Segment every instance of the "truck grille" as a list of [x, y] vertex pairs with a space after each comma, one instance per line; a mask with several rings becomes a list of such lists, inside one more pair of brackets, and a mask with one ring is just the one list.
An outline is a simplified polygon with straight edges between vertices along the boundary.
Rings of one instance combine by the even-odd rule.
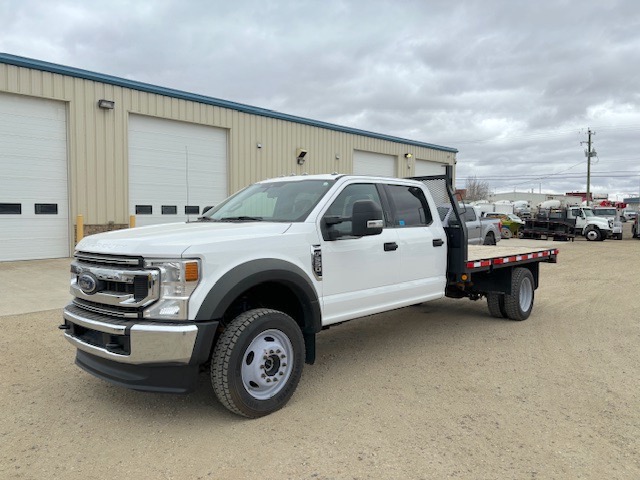
[[144, 268], [144, 260], [140, 257], [131, 257], [91, 254], [79, 251], [71, 265], [71, 292], [75, 297], [74, 304], [80, 308], [90, 311], [122, 318], [137, 318], [141, 315], [142, 309], [159, 299], [160, 270]]

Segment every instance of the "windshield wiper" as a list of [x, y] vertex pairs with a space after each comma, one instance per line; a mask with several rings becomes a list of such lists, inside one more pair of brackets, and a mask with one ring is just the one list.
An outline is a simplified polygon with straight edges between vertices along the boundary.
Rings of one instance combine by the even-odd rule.
[[262, 217], [246, 216], [237, 216], [233, 217], [224, 217], [219, 220], [221, 221], [262, 221], [263, 219]]

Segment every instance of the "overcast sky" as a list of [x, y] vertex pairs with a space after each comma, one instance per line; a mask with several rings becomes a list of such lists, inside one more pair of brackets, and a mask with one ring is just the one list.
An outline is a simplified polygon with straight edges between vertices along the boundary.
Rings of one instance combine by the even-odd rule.
[[597, 157], [592, 159], [592, 191], [620, 197], [640, 193], [640, 4], [637, 0], [439, 1], [434, 0], [356, 1], [319, 0], [151, 1], [0, 0], [0, 51], [280, 111], [286, 113], [458, 149], [458, 187], [464, 187], [466, 177], [475, 176], [497, 191], [563, 192], [586, 189], [587, 160], [585, 153], [588, 127], [597, 133], [593, 138]]

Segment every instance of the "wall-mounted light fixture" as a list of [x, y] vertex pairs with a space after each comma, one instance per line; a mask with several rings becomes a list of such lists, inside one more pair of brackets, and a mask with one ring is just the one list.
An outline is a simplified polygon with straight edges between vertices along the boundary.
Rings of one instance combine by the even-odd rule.
[[411, 168], [411, 160], [413, 156], [411, 153], [405, 153], [404, 156], [406, 158], [407, 162], [407, 169], [410, 170]]
[[335, 159], [338, 160], [342, 159], [341, 158], [340, 154], [338, 153], [335, 154]]
[[262, 148], [262, 144], [261, 143], [257, 143], [257, 145], [256, 145], [258, 149], [261, 149]]
[[296, 152], [296, 156], [298, 165], [303, 165], [305, 162], [305, 158], [307, 154], [307, 150], [300, 148], [298, 148]]
[[100, 99], [97, 104], [99, 108], [104, 109], [114, 109], [115, 105], [114, 101], [104, 99]]

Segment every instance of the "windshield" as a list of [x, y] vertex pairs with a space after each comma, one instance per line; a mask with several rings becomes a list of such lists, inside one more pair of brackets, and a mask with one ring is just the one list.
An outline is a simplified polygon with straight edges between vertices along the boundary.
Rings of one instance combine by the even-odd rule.
[[598, 208], [600, 209], [595, 210], [596, 215], [605, 216], [616, 216], [617, 212], [615, 208]]
[[252, 185], [234, 195], [202, 216], [201, 221], [260, 221], [283, 222], [303, 222], [314, 207], [334, 183], [334, 180], [310, 180], [286, 181], [272, 182]]
[[590, 209], [584, 208], [583, 211], [585, 215], [585, 217], [593, 217], [594, 215], [592, 210]]

